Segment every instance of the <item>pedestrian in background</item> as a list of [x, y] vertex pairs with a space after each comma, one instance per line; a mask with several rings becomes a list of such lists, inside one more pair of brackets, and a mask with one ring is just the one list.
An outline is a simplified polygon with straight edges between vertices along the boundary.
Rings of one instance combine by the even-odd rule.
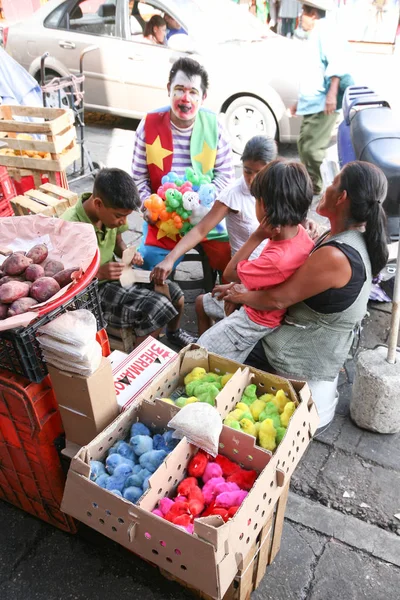
[[285, 37], [293, 37], [296, 25], [296, 21], [300, 13], [300, 5], [298, 0], [281, 0], [279, 12], [279, 17], [281, 20], [281, 35]]
[[331, 0], [308, 0], [302, 5], [301, 27], [304, 34], [302, 62], [303, 70], [300, 77], [300, 89], [297, 103], [291, 109], [292, 114], [303, 116], [298, 143], [298, 149], [301, 162], [305, 165], [313, 182], [314, 194], [319, 194], [322, 190], [322, 180], [320, 172], [320, 166], [324, 158], [326, 150], [329, 144], [337, 117], [337, 103], [340, 79], [348, 73], [348, 58], [346, 50], [347, 44], [341, 36], [335, 25], [326, 18], [326, 12], [333, 8]]

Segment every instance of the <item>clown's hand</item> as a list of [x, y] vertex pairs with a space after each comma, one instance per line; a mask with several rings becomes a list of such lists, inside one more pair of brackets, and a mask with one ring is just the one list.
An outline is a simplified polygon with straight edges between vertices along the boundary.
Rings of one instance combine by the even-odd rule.
[[173, 269], [174, 262], [170, 260], [167, 255], [165, 259], [155, 266], [150, 275], [150, 279], [157, 285], [163, 285], [167, 279]]
[[226, 295], [228, 291], [234, 284], [235, 283], [228, 283], [230, 284], [226, 284], [216, 285], [211, 292], [213, 297], [220, 301], [224, 300]]

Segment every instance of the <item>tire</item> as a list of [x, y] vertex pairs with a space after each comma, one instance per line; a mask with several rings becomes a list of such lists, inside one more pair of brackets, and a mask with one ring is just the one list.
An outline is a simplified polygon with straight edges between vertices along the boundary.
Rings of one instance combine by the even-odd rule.
[[235, 153], [242, 154], [246, 142], [255, 135], [266, 135], [274, 139], [277, 137], [277, 125], [273, 114], [266, 104], [256, 98], [249, 96], [238, 97], [228, 107], [225, 114], [225, 125], [228, 133], [231, 140], [232, 148]]
[[[60, 90], [60, 94], [56, 91], [51, 93], [46, 93], [46, 107], [53, 108], [71, 108], [70, 101], [70, 97], [66, 94], [65, 90]], [[52, 70], [46, 69], [45, 72], [45, 84], [47, 84], [55, 78], [61, 77], [60, 74]], [[40, 86], [40, 71], [35, 77]]]

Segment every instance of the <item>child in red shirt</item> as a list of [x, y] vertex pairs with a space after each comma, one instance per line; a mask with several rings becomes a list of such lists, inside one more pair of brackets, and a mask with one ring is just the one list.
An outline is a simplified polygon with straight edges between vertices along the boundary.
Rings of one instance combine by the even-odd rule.
[[[224, 279], [244, 284], [248, 290], [264, 290], [281, 283], [290, 277], [306, 260], [314, 245], [301, 223], [305, 220], [313, 195], [312, 183], [304, 166], [300, 163], [277, 159], [265, 167], [255, 178], [251, 187], [251, 193], [256, 199], [256, 215], [260, 225], [243, 246], [233, 257], [224, 271]], [[263, 311], [244, 306], [216, 324], [199, 338], [198, 344], [213, 352], [239, 362], [243, 362], [257, 342], [275, 328], [281, 324], [286, 310]], [[247, 260], [253, 252], [267, 237], [269, 240], [258, 258], [254, 260]]]

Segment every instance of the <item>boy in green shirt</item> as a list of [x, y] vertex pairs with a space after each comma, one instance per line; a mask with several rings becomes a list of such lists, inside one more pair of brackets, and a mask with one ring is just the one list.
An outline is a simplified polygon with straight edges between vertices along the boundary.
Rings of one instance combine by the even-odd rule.
[[[83, 194], [75, 206], [66, 210], [60, 218], [69, 221], [77, 221], [93, 224], [100, 253], [100, 266], [96, 275], [100, 282], [99, 293], [104, 316], [108, 324], [117, 328], [134, 328], [137, 346], [149, 335], [157, 338], [165, 324], [167, 339], [182, 348], [197, 339], [178, 327], [184, 310], [184, 299], [183, 292], [176, 283], [168, 282], [171, 301], [164, 295], [155, 291], [153, 284], [135, 284], [128, 288], [123, 288], [119, 281], [124, 265], [120, 262], [115, 261], [114, 255], [121, 258], [126, 246], [122, 239], [122, 233], [128, 229], [127, 216], [140, 208], [141, 204], [136, 186], [131, 176], [122, 169], [102, 169], [96, 176], [92, 193]], [[142, 266], [143, 257], [137, 251], [132, 260], [133, 265]]]

